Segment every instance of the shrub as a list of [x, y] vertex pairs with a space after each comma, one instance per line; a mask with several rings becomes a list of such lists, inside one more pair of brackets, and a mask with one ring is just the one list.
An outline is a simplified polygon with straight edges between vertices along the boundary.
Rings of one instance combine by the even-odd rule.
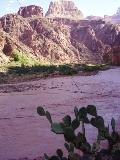
[[[64, 145], [68, 152], [68, 156], [66, 158], [63, 154], [63, 152], [61, 149], [57, 149], [56, 153], [57, 154], [50, 157], [46, 153], [44, 157], [47, 160], [103, 160], [103, 158], [106, 160], [119, 160], [120, 158], [120, 137], [117, 131], [116, 130], [115, 121], [113, 117], [111, 121], [111, 126], [112, 132], [110, 132], [109, 128], [110, 127], [105, 125], [103, 117], [99, 116], [97, 112], [96, 107], [92, 105], [88, 105], [87, 108], [83, 107], [79, 109], [76, 106], [74, 110], [75, 118], [73, 119], [68, 115], [65, 116], [60, 123], [53, 122], [51, 115], [49, 112], [44, 110], [44, 108], [40, 107], [37, 108], [37, 113], [41, 116], [45, 116], [48, 120], [50, 123], [52, 132], [63, 135], [65, 140], [65, 144]], [[89, 143], [86, 137], [86, 132], [85, 125], [88, 124], [96, 128], [98, 132], [98, 134], [95, 142], [92, 144]], [[107, 149], [101, 149], [101, 141], [105, 141], [103, 140], [107, 140], [109, 145]], [[76, 154], [76, 149], [82, 151], [83, 155], [84, 156], [82, 156], [77, 153]], [[75, 131], [79, 129], [81, 128], [82, 131], [78, 132]]]
[[92, 72], [96, 71], [103, 70], [107, 69], [107, 66], [103, 64], [98, 65], [100, 64], [84, 64], [83, 66], [83, 70], [87, 72]]
[[58, 68], [59, 73], [63, 75], [70, 75], [77, 74], [78, 71], [73, 67], [70, 65], [59, 65]]
[[34, 73], [46, 73], [50, 74], [55, 72], [57, 69], [58, 68], [54, 65], [34, 65], [36, 66], [32, 66], [31, 71]]
[[36, 60], [31, 57], [29, 56], [31, 55], [28, 55], [22, 52], [20, 52], [16, 50], [15, 52], [14, 50], [13, 56], [13, 60], [18, 63], [22, 66], [32, 66], [38, 63], [37, 60]]

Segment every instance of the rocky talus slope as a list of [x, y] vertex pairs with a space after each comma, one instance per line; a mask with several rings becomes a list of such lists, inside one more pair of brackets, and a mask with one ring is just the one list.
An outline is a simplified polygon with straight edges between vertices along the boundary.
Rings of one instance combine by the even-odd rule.
[[[60, 8], [61, 14], [65, 13], [68, 14], [61, 18], [55, 15], [58, 14], [58, 10], [56, 9], [56, 5], [51, 8], [51, 4], [53, 4], [53, 2], [50, 3], [49, 9], [45, 17], [43, 14], [43, 10], [41, 7], [32, 5], [25, 7], [21, 7], [18, 12], [19, 13], [13, 14], [9, 14], [4, 16], [0, 18], [0, 61], [1, 63], [9, 60], [12, 55], [14, 50], [16, 49], [18, 50], [34, 56], [44, 61], [48, 61], [52, 63], [105, 63], [105, 62], [114, 64], [115, 65], [120, 65], [120, 26], [107, 23], [102, 20], [87, 20], [75, 18], [68, 18], [68, 16], [75, 12], [80, 16], [83, 15], [72, 5], [73, 1], [61, 1], [63, 8], [63, 13]], [[66, 7], [66, 4], [72, 4], [68, 7]], [[51, 16], [51, 13], [54, 11], [54, 16]], [[68, 9], [66, 13], [64, 8]], [[59, 4], [56, 2], [59, 9]]]

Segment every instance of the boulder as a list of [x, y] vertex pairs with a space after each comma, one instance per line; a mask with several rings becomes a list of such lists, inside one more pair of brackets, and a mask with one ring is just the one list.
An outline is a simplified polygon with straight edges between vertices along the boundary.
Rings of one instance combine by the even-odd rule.
[[7, 38], [6, 37], [6, 41], [3, 48], [3, 53], [7, 56], [12, 56], [14, 48], [14, 44]]

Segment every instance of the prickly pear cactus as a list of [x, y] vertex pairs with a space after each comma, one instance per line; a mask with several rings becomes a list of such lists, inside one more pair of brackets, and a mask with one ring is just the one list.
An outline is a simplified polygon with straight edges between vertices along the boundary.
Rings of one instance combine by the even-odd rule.
[[[88, 105], [87, 107], [83, 107], [79, 109], [76, 106], [74, 109], [75, 118], [73, 120], [70, 115], [66, 115], [62, 120], [61, 122], [53, 122], [51, 115], [48, 111], [45, 111], [43, 107], [38, 107], [37, 109], [37, 113], [41, 116], [42, 116], [46, 117], [49, 122], [51, 126], [51, 131], [55, 133], [56, 134], [63, 134], [65, 140], [65, 144], [64, 145], [68, 153], [68, 157], [65, 157], [62, 150], [61, 149], [57, 149], [56, 153], [57, 154], [50, 157], [46, 154], [44, 155], [44, 159], [47, 160], [101, 160], [106, 157], [111, 160], [118, 160], [114, 158], [119, 157], [119, 159], [120, 160], [120, 136], [116, 130], [115, 119], [113, 118], [112, 117], [111, 124], [112, 133], [110, 133], [109, 126], [105, 126], [105, 123], [103, 117], [99, 116], [97, 112], [96, 107], [93, 105]], [[98, 134], [96, 138], [96, 141], [92, 144], [89, 143], [86, 137], [86, 129], [85, 125], [88, 124], [94, 127], [98, 130]], [[102, 140], [107, 140], [109, 145], [107, 150], [101, 149], [101, 141], [104, 141]], [[76, 149], [81, 151], [84, 155], [82, 156], [77, 153], [76, 154]], [[87, 159], [84, 158], [86, 157]]]

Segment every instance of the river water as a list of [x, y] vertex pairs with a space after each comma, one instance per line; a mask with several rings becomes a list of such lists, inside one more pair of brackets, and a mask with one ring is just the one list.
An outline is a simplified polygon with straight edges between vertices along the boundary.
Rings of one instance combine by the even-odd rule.
[[[66, 114], [73, 115], [74, 106], [80, 107], [85, 106], [89, 104], [93, 104], [97, 106], [98, 113], [104, 117], [107, 123], [111, 122], [110, 121], [111, 117], [114, 117], [117, 121], [117, 125], [119, 129], [120, 105], [120, 67], [112, 69], [100, 72], [96, 75], [86, 76], [80, 76], [64, 77], [52, 78], [48, 79], [22, 83], [5, 85], [0, 85], [0, 160], [16, 159], [24, 157], [34, 158], [38, 156], [42, 156], [45, 152], [49, 154], [54, 153], [56, 148], [63, 148], [63, 137], [54, 135], [50, 130], [50, 126], [47, 120], [43, 117], [39, 117], [36, 111], [37, 106], [42, 106], [46, 109], [51, 112], [54, 120], [58, 121]], [[95, 133], [93, 128], [87, 127], [88, 137], [90, 141], [94, 141], [94, 135]]]

